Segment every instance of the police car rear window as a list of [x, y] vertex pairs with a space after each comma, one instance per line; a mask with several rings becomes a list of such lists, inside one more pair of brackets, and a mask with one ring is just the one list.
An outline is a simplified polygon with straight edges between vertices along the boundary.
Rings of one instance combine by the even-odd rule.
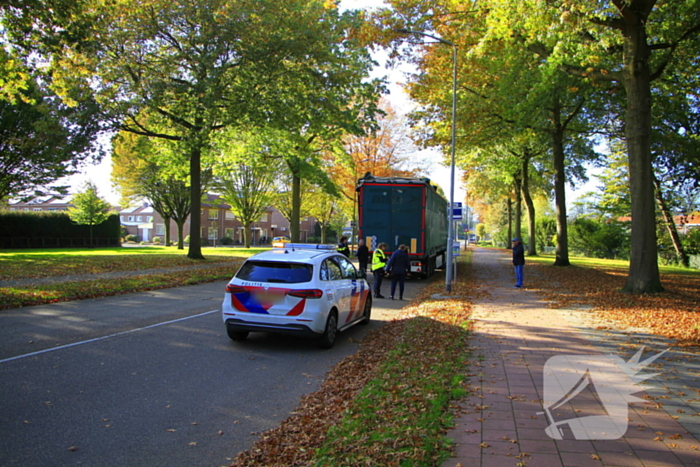
[[312, 277], [312, 265], [308, 264], [249, 260], [243, 265], [236, 275], [238, 279], [249, 281], [279, 283], [300, 283], [309, 282]]

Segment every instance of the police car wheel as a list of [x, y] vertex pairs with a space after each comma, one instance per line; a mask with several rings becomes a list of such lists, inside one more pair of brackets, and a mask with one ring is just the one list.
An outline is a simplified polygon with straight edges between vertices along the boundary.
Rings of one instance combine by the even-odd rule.
[[234, 341], [242, 341], [246, 339], [248, 337], [249, 333], [248, 331], [236, 331], [228, 329], [227, 328], [227, 333], [230, 339]]
[[371, 296], [372, 295], [368, 296], [366, 301], [365, 304], [363, 312], [363, 320], [359, 322], [361, 323], [359, 324], [366, 325], [370, 323], [372, 302]]
[[332, 348], [335, 342], [337, 334], [337, 315], [334, 309], [329, 315], [324, 332], [321, 338], [319, 343], [320, 347], [324, 349], [328, 349]]

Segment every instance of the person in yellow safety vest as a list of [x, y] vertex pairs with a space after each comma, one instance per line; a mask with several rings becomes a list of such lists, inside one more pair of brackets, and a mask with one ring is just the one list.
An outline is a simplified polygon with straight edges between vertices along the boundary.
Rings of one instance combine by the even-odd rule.
[[373, 273], [374, 277], [373, 289], [375, 298], [385, 298], [380, 294], [381, 285], [385, 272], [385, 268], [387, 261], [385, 251], [388, 246], [386, 243], [379, 243], [377, 247], [373, 252], [371, 269]]
[[337, 248], [336, 247], [337, 252], [342, 254], [346, 256], [346, 257], [350, 257], [350, 251], [347, 237], [343, 236], [339, 241]]

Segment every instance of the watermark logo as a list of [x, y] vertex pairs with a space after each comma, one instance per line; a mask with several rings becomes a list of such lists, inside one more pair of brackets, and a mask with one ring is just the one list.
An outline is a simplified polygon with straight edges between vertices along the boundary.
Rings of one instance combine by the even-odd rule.
[[[544, 431], [553, 439], [600, 440], [606, 439], [611, 440], [622, 438], [628, 427], [628, 404], [632, 402], [644, 402], [631, 394], [644, 390], [637, 384], [658, 374], [638, 374], [667, 351], [666, 350], [640, 362], [644, 347], [642, 347], [627, 363], [620, 357], [611, 355], [601, 356], [570, 355], [554, 356], [547, 360], [544, 367], [544, 410], [550, 424]], [[561, 417], [569, 413], [573, 416], [562, 421]], [[584, 401], [578, 404], [573, 399], [578, 396]], [[584, 415], [592, 412], [600, 412], [600, 415]], [[594, 408], [592, 402], [598, 402]]]

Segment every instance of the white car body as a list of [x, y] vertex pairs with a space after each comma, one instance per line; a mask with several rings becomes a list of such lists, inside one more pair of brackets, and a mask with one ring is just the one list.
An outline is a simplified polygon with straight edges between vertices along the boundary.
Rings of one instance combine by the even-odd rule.
[[[230, 337], [234, 340], [244, 340], [249, 332], [262, 331], [321, 337], [322, 347], [331, 347], [337, 333], [355, 324], [369, 322], [372, 300], [369, 285], [364, 277], [345, 256], [334, 251], [335, 247], [287, 243], [284, 248], [278, 248], [250, 257], [228, 284], [222, 305], [222, 317]], [[335, 320], [329, 320], [332, 314]]]

